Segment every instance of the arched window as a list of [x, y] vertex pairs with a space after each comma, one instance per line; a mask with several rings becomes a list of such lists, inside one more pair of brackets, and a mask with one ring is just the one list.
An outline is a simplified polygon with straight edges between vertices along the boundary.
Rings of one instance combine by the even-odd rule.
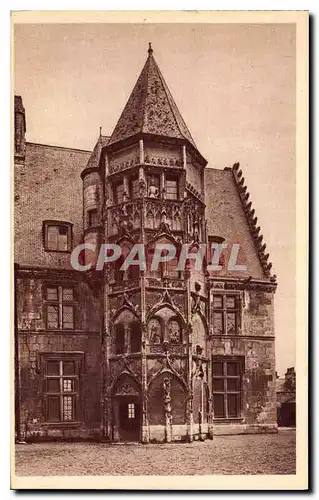
[[125, 329], [123, 324], [116, 324], [115, 327], [115, 350], [116, 354], [123, 354], [125, 349]]
[[141, 330], [140, 323], [136, 321], [130, 324], [130, 349], [131, 353], [136, 353], [141, 351]]
[[116, 282], [120, 282], [124, 280], [124, 271], [121, 270], [121, 266], [123, 265], [124, 260], [124, 256], [122, 255], [115, 261], [114, 266], [114, 279]]
[[[167, 261], [163, 261], [159, 262], [156, 270], [152, 270], [152, 263], [155, 251], [156, 245], [162, 243], [170, 245], [174, 245], [171, 241], [167, 240], [163, 241], [164, 240], [159, 240], [151, 246], [148, 250], [147, 255], [147, 265], [148, 273], [151, 277], [158, 278], [181, 278], [181, 272], [177, 270], [178, 263], [179, 259], [179, 249], [176, 249], [176, 253], [174, 258]], [[165, 251], [163, 248], [161, 255], [161, 257], [165, 255]]]

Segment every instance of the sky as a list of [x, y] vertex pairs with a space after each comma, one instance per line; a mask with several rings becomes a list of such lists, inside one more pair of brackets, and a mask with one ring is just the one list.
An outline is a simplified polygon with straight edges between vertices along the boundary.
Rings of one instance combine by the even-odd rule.
[[295, 26], [290, 24], [38, 24], [15, 25], [14, 80], [14, 93], [21, 95], [26, 109], [27, 141], [92, 150], [98, 137], [100, 125], [105, 136], [111, 134], [146, 60], [148, 42], [152, 42], [155, 58], [200, 152], [208, 161], [208, 167], [219, 168], [229, 167], [239, 161], [262, 232], [279, 283], [275, 297], [276, 361], [278, 374], [284, 374], [288, 366], [295, 366], [295, 311], [296, 303], [295, 266], [295, 170], [295, 106], [296, 90], [295, 67]]

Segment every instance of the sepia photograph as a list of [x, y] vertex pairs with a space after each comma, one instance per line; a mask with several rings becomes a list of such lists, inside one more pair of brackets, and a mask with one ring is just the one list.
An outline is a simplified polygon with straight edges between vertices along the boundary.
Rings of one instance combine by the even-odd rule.
[[12, 12], [12, 194], [13, 243], [12, 272], [14, 311], [12, 323], [12, 488], [177, 489], [307, 489], [307, 173], [308, 12], [79, 12]]

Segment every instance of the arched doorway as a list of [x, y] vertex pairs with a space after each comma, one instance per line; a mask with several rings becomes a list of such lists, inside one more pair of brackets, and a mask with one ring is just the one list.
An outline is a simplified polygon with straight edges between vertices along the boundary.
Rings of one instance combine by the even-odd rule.
[[122, 376], [116, 384], [114, 389], [113, 398], [113, 440], [116, 441], [126, 442], [131, 441], [141, 441], [141, 400], [139, 387], [135, 381], [130, 376]]

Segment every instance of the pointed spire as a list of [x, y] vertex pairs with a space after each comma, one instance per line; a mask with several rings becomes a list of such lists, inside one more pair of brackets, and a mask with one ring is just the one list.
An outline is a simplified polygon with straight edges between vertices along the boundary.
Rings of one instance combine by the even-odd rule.
[[149, 41], [148, 57], [140, 75], [111, 136], [109, 143], [110, 145], [140, 134], [144, 134], [160, 136], [182, 140], [186, 140], [198, 151], [194, 141], [179, 111], [153, 55], [153, 51], [151, 43]]

